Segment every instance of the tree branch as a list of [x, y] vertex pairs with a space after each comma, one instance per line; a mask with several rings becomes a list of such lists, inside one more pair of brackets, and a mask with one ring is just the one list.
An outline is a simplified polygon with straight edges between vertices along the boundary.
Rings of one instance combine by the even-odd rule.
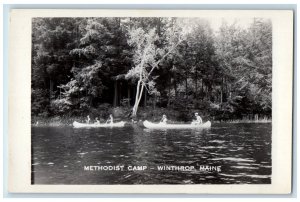
[[161, 59], [152, 66], [152, 68], [148, 74], [148, 78], [149, 77], [155, 68], [158, 67], [159, 63], [168, 55], [180, 44], [183, 40], [180, 39], [177, 43], [177, 44], [174, 45]]

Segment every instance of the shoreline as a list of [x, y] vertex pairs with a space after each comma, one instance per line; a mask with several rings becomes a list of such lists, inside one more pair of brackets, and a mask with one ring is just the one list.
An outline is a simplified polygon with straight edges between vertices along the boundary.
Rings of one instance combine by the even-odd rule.
[[131, 108], [127, 107], [114, 107], [116, 108], [98, 109], [91, 109], [84, 114], [73, 115], [71, 114], [67, 114], [51, 116], [31, 116], [31, 125], [36, 126], [38, 125], [43, 126], [66, 126], [71, 125], [75, 121], [82, 123], [86, 123], [86, 119], [88, 114], [90, 117], [90, 123], [95, 123], [97, 117], [101, 123], [105, 123], [109, 116], [109, 114], [112, 114], [114, 118], [114, 122], [124, 121], [128, 124], [142, 124], [143, 121], [147, 120], [151, 122], [157, 123], [160, 121], [163, 114], [167, 115], [168, 123], [171, 124], [184, 124], [191, 123], [194, 118], [195, 120], [194, 113], [198, 112], [202, 118], [203, 122], [210, 121], [213, 123], [271, 123], [272, 119], [265, 116], [255, 117], [252, 113], [252, 116], [246, 114], [243, 118], [231, 117], [232, 118], [221, 116], [216, 114], [212, 114], [206, 110], [192, 109], [183, 110], [164, 108], [140, 107], [137, 117], [131, 117], [130, 114]]
[[[64, 120], [59, 121], [50, 119], [46, 119], [44, 118], [39, 120], [38, 123], [31, 123], [31, 126], [51, 126], [55, 127], [66, 126], [72, 126], [72, 123], [75, 121], [80, 122], [77, 120], [83, 120], [83, 118], [83, 117], [79, 118], [70, 118], [68, 121]], [[253, 123], [261, 124], [266, 123], [272, 123], [272, 120], [270, 119], [263, 119], [259, 120], [238, 120], [218, 121], [210, 121], [214, 124], [215, 123], [220, 124], [224, 123], [235, 124], [239, 124], [244, 123], [242, 124]], [[126, 123], [126, 125], [142, 125], [142, 122], [146, 120], [140, 120], [134, 123], [130, 120], [129, 119], [125, 120], [120, 120], [118, 119], [114, 122], [125, 121]], [[169, 120], [168, 124], [187, 124], [191, 122], [174, 121], [170, 120]], [[153, 122], [158, 123], [158, 121], [148, 120], [149, 121]], [[106, 122], [101, 121], [100, 123], [102, 124]], [[95, 122], [93, 121], [90, 123], [92, 124]], [[86, 122], [82, 121], [81, 123], [85, 123]], [[205, 120], [204, 122], [207, 121], [209, 120]]]

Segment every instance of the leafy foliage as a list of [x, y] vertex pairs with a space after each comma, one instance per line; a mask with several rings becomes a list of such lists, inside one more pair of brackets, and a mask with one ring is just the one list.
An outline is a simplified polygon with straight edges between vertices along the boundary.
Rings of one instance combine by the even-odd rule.
[[95, 111], [105, 105], [106, 112], [111, 103], [124, 106], [132, 106], [135, 114], [143, 99], [144, 106], [148, 105], [176, 109], [184, 114], [189, 110], [200, 110], [204, 114], [220, 119], [241, 118], [257, 114], [271, 117], [272, 104], [272, 23], [267, 19], [259, 19], [255, 18], [248, 28], [240, 28], [234, 23], [229, 25], [224, 21], [218, 31], [213, 31], [208, 20], [195, 18], [125, 18], [33, 18], [32, 23], [32, 115], [41, 116], [49, 116], [70, 113], [83, 114]]

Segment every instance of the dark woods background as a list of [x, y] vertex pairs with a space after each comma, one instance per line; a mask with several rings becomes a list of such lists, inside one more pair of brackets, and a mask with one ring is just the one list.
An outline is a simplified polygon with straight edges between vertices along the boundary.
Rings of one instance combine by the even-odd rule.
[[[202, 116], [212, 120], [254, 119], [271, 118], [272, 54], [272, 30], [271, 21], [264, 19], [254, 19], [249, 28], [241, 28], [235, 24], [228, 24], [224, 21], [218, 31], [214, 31], [206, 19], [195, 19], [192, 28], [189, 32], [183, 34], [185, 27], [176, 25], [176, 18], [34, 18], [32, 22], [32, 114], [33, 118], [67, 117], [79, 117], [88, 115], [104, 117], [113, 112], [116, 117], [131, 117], [134, 104], [138, 105], [137, 116], [150, 119], [160, 116], [163, 112], [175, 120], [185, 121], [190, 120], [193, 111], [198, 111]], [[138, 88], [138, 81], [144, 82], [145, 90], [140, 92]], [[137, 103], [137, 92], [141, 93], [141, 101]], [[150, 70], [157, 64], [150, 76]]]

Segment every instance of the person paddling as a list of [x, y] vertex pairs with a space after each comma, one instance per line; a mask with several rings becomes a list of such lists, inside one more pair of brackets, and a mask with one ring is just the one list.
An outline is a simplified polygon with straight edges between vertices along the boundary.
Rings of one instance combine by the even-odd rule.
[[164, 114], [160, 122], [160, 124], [167, 124], [167, 118], [165, 114]]
[[96, 124], [99, 125], [100, 125], [100, 122], [97, 116], [96, 119]]
[[106, 125], [108, 123], [112, 124], [113, 122], [113, 117], [111, 113], [109, 116], [109, 118], [106, 122]]
[[88, 114], [86, 121], [87, 124], [91, 123], [90, 122], [90, 118]]
[[196, 124], [197, 125], [202, 124], [202, 118], [197, 114], [199, 113], [195, 113], [196, 120], [193, 121], [192, 124]]

